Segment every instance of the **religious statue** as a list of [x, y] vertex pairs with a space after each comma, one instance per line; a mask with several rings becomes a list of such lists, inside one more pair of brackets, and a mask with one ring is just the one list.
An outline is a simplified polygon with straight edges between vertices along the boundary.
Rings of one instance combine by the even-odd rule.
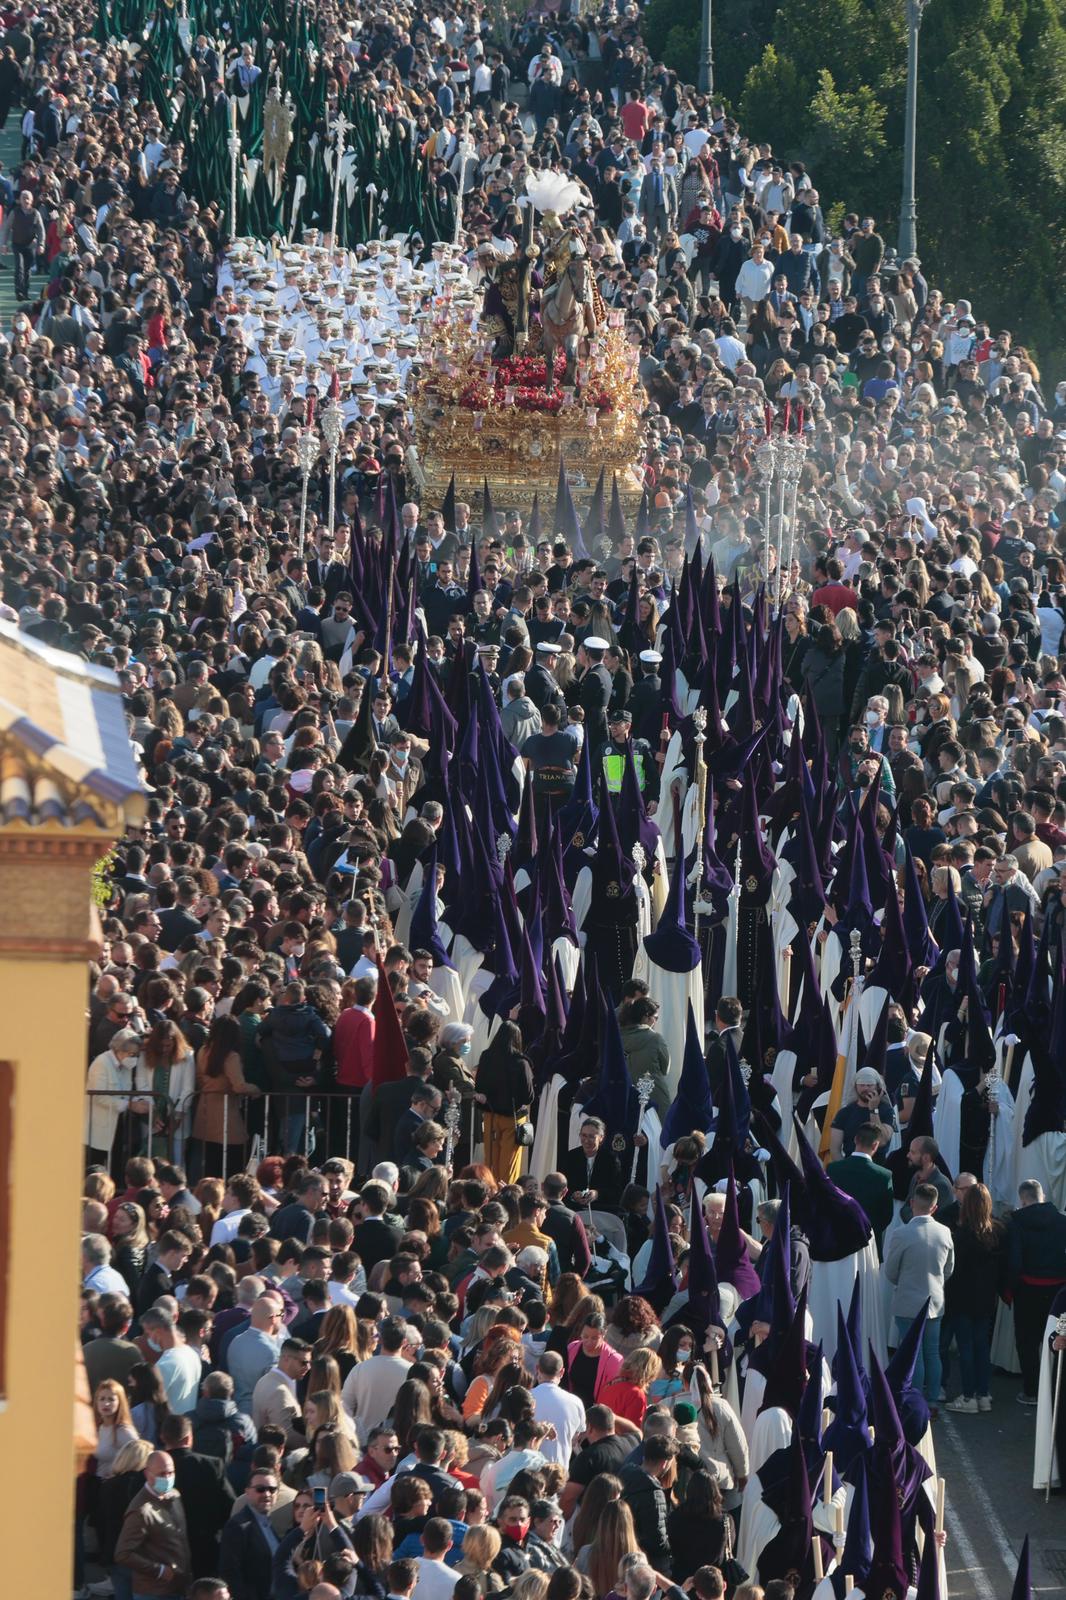
[[[584, 196], [579, 185], [552, 171], [529, 174], [524, 204], [522, 241], [518, 250], [506, 257], [491, 243], [479, 247], [479, 263], [488, 276], [480, 327], [494, 338], [493, 361], [501, 361], [516, 355], [543, 353], [545, 358], [545, 388], [553, 391], [556, 351], [563, 350], [566, 358], [564, 384], [574, 385], [580, 339], [594, 336], [604, 319], [604, 306], [595, 283], [590, 256], [578, 229], [565, 225], [564, 218]], [[541, 247], [534, 240], [534, 212], [540, 215]]]

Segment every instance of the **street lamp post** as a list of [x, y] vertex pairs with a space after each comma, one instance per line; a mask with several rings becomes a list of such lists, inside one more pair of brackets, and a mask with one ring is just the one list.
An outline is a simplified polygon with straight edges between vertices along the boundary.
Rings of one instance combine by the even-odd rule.
[[918, 38], [926, 0], [906, 0], [908, 42], [903, 175], [903, 186], [898, 251], [901, 260], [913, 255], [917, 250], [916, 227], [917, 210], [915, 186]]
[[712, 0], [702, 0], [701, 11], [701, 39], [698, 78], [698, 87], [701, 93], [708, 95], [713, 94], [714, 80], [712, 34]]

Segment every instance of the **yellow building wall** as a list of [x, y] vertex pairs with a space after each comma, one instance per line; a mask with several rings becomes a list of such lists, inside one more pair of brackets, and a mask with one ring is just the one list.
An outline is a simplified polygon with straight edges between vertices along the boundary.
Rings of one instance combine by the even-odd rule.
[[[6, 1300], [6, 1375], [0, 1415], [0, 1474], [4, 1529], [3, 1592], [42, 1600], [68, 1600], [72, 1591], [74, 1506], [73, 1431], [75, 1394], [74, 1350], [80, 1282], [80, 1210], [86, 1034], [86, 958], [18, 959], [0, 950], [0, 1057], [14, 1068], [9, 1267]], [[87, 903], [89, 876], [78, 873]]]

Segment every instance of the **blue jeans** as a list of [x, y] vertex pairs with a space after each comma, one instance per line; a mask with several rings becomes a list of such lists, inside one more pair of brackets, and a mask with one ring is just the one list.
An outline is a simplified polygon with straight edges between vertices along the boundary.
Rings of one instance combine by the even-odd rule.
[[991, 1360], [990, 1353], [990, 1323], [988, 1317], [974, 1317], [959, 1314], [953, 1320], [953, 1330], [958, 1348], [962, 1394], [968, 1399], [990, 1393]]
[[[931, 1405], [936, 1405], [941, 1387], [942, 1370], [940, 1354], [940, 1342], [941, 1326], [939, 1318], [927, 1321], [918, 1352], [914, 1372], [913, 1383]], [[897, 1340], [902, 1341], [911, 1327], [914, 1319], [896, 1316]]]
[[114, 1600], [133, 1600], [132, 1575], [129, 1569], [118, 1566], [114, 1566], [110, 1572], [114, 1593]]

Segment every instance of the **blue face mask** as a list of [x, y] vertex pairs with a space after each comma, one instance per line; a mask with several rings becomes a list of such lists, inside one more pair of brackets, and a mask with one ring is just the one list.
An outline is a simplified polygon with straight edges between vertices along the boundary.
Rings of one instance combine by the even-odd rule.
[[471, 1051], [471, 1041], [464, 1041], [460, 1047], [460, 1056], [468, 1056]]
[[169, 1475], [156, 1476], [152, 1481], [152, 1487], [154, 1492], [158, 1495], [163, 1495], [171, 1493], [175, 1486], [175, 1474], [167, 1474]]

